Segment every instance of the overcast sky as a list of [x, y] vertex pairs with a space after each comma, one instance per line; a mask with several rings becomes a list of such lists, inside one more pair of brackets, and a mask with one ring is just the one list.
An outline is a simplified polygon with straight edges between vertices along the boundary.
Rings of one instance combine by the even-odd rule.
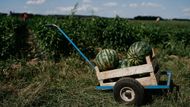
[[190, 0], [1, 0], [0, 3], [0, 12], [10, 13], [9, 12], [9, 11], [18, 12], [25, 12], [39, 14], [59, 14], [63, 15], [67, 14], [71, 14], [71, 11], [76, 4], [78, 3], [76, 14], [83, 15], [95, 15], [109, 17], [114, 17], [117, 15], [121, 17], [128, 18], [132, 18], [139, 15], [162, 16], [160, 17], [167, 18], [186, 18], [190, 19]]

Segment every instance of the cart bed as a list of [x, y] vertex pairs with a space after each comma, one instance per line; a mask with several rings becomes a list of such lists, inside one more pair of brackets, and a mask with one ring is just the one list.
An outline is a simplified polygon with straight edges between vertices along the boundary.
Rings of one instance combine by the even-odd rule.
[[147, 63], [142, 65], [134, 66], [123, 68], [116, 69], [105, 71], [100, 72], [97, 66], [95, 67], [96, 73], [100, 86], [114, 86], [114, 85], [117, 81], [119, 79], [123, 77], [131, 77], [135, 79], [143, 86], [149, 86], [158, 85], [159, 77], [158, 64], [155, 58], [147, 55], [146, 60]]

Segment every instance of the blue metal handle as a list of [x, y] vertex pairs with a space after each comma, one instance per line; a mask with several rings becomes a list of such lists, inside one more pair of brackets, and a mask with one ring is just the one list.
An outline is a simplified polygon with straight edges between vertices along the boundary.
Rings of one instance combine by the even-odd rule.
[[54, 24], [47, 24], [46, 26], [50, 27], [54, 27], [58, 29], [64, 36], [73, 46], [85, 60], [86, 61], [90, 64], [93, 69], [95, 69], [95, 65], [92, 63], [90, 61], [82, 52], [81, 50], [80, 52], [80, 50], [75, 44], [66, 34], [61, 28]]

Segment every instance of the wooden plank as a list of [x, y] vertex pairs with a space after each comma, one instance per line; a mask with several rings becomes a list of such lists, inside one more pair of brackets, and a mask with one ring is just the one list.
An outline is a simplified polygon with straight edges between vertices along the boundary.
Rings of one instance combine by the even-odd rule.
[[100, 72], [96, 72], [97, 74], [98, 80], [101, 80], [113, 78], [121, 77], [134, 75], [147, 73], [152, 72], [153, 72], [153, 68], [151, 64], [143, 64], [145, 65], [135, 66], [124, 68], [116, 69], [108, 71]]
[[142, 86], [156, 85], [157, 85], [157, 81], [153, 78], [151, 76], [149, 77], [138, 78], [135, 80], [139, 81]]
[[160, 72], [159, 68], [160, 70], [159, 66], [158, 61], [156, 57], [154, 57], [152, 61], [152, 65], [154, 70], [154, 74], [158, 83], [159, 79], [160, 81]]
[[155, 71], [156, 70], [158, 69], [158, 62], [156, 58], [154, 58], [152, 62], [152, 65]]
[[100, 74], [100, 72], [98, 66], [95, 66], [96, 75], [99, 80]]
[[[156, 85], [157, 85], [157, 83], [154, 78], [153, 79], [150, 75], [149, 77], [137, 78], [135, 79], [143, 86]], [[99, 85], [101, 86], [114, 86], [116, 82], [109, 82], [107, 83], [103, 83]]]
[[152, 48], [152, 57], [155, 57], [156, 55], [156, 48]]
[[146, 56], [146, 60], [147, 64], [152, 64], [152, 60], [150, 56]]
[[95, 67], [96, 75], [99, 81], [100, 86], [103, 86], [103, 80], [101, 80], [99, 79], [100, 75], [100, 72], [98, 67], [96, 65]]
[[101, 86], [114, 86], [116, 82], [109, 82], [107, 83], [103, 83], [99, 85]]

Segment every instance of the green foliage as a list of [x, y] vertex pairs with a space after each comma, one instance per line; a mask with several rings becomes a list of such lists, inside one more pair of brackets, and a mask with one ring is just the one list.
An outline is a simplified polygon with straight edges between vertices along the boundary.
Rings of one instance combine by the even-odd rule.
[[129, 26], [128, 21], [124, 19], [122, 19], [118, 17], [117, 17], [113, 19], [110, 19], [108, 23], [109, 23], [104, 30], [102, 36], [103, 43], [101, 44], [105, 44], [105, 46], [110, 48], [117, 49], [120, 51], [128, 51], [126, 50], [130, 47], [128, 46], [134, 42], [134, 37], [135, 36], [131, 35], [131, 31], [128, 30]]
[[26, 22], [24, 22], [20, 20], [17, 18], [9, 16], [0, 16], [0, 21], [1, 19], [0, 26], [0, 57], [1, 59], [5, 59], [9, 57], [10, 55], [15, 56], [21, 57], [24, 53], [25, 52], [21, 50], [25, 47], [26, 47], [25, 41], [26, 43], [26, 37], [28, 34], [27, 26]]
[[27, 46], [26, 42], [26, 38], [28, 34], [28, 28], [32, 31], [32, 35], [34, 36], [37, 47], [39, 47], [39, 54], [43, 56], [54, 56], [58, 59], [62, 56], [67, 56], [74, 52], [75, 52], [71, 45], [63, 36], [57, 29], [49, 28], [46, 27], [46, 24], [55, 24], [62, 28], [65, 32], [74, 42], [87, 56], [91, 58], [95, 57], [95, 48], [111, 48], [123, 53], [126, 52], [131, 44], [137, 41], [144, 41], [148, 42], [155, 47], [167, 49], [170, 54], [186, 55], [190, 55], [187, 53], [179, 52], [175, 53], [174, 46], [177, 50], [177, 48], [175, 44], [179, 42], [184, 47], [188, 47], [190, 38], [190, 27], [188, 21], [161, 21], [158, 23], [151, 21], [137, 21], [129, 20], [118, 17], [113, 18], [91, 17], [79, 17], [72, 15], [71, 16], [63, 17], [62, 18], [50, 16], [37, 16], [33, 17], [26, 22], [23, 22], [16, 18], [8, 16], [1, 16], [2, 21], [0, 26], [1, 34], [0, 43], [1, 57], [12, 55], [16, 53], [23, 54], [26, 49], [22, 46]]
[[[44, 16], [36, 17], [31, 19], [29, 24], [30, 28], [33, 32], [37, 41], [38, 46], [47, 54], [45, 55], [54, 56], [67, 56], [74, 52], [74, 50], [70, 43], [68, 42], [58, 30], [46, 27], [45, 24], [55, 24], [65, 31], [65, 32], [84, 53], [90, 58], [95, 56], [94, 50], [99, 47], [104, 48], [111, 48], [116, 50], [120, 52], [126, 52], [131, 44], [137, 41], [145, 41], [151, 44], [152, 46], [157, 47], [170, 49], [170, 44], [174, 42], [179, 41], [185, 46], [189, 45], [190, 36], [189, 31], [190, 26], [186, 23], [190, 22], [168, 21], [161, 21], [158, 23], [151, 21], [133, 21], [125, 19], [118, 17], [112, 18], [90, 17], [79, 17], [72, 15], [70, 16], [61, 18], [51, 17], [42, 17]], [[176, 45], [171, 45], [174, 46]]]

